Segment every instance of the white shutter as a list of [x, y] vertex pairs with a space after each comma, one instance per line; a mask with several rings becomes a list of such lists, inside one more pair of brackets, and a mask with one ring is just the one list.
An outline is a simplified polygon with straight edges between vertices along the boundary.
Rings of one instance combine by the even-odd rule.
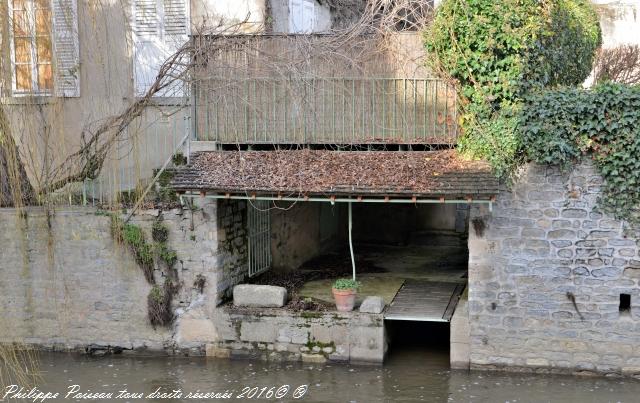
[[314, 31], [315, 11], [315, 5], [313, 0], [289, 0], [289, 33], [310, 33]]
[[289, 0], [289, 33], [299, 33], [302, 26], [302, 0]]
[[[190, 29], [189, 20], [188, 0], [163, 0], [163, 40], [165, 60], [180, 49], [189, 39], [189, 33]], [[182, 97], [185, 93], [185, 82], [177, 81], [174, 84], [164, 89], [159, 96], [172, 97]], [[181, 71], [175, 69], [171, 74], [178, 75]], [[181, 68], [186, 65], [187, 60], [183, 60], [182, 66], [175, 66]]]
[[[184, 40], [188, 39], [189, 31], [189, 26], [187, 5], [185, 0], [163, 0], [164, 24], [165, 36], [177, 37], [181, 40]], [[179, 44], [182, 45], [183, 42]]]
[[[188, 5], [188, 0], [133, 0], [134, 65], [135, 96], [144, 96], [156, 79], [161, 65], [187, 41], [189, 32]], [[183, 96], [182, 86], [177, 85], [166, 88], [154, 96]]]
[[80, 97], [80, 91], [79, 48], [78, 31], [77, 0], [52, 0], [53, 30], [54, 64], [54, 83], [56, 96], [65, 97]]
[[314, 32], [315, 28], [315, 7], [313, 1], [303, 1], [302, 14], [302, 21], [303, 33], [310, 33]]
[[134, 73], [135, 95], [140, 96], [144, 95], [155, 80], [159, 66], [162, 61], [160, 15], [158, 5], [158, 0], [133, 0], [134, 68]]

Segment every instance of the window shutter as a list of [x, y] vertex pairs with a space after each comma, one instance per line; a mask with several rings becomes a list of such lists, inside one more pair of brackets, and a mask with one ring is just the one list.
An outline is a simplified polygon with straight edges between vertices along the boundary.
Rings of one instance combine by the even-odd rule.
[[314, 31], [315, 9], [315, 5], [313, 0], [289, 0], [289, 33], [310, 33]]
[[56, 96], [63, 97], [80, 97], [80, 91], [79, 49], [78, 32], [77, 0], [52, 0], [53, 40], [55, 64], [54, 69], [54, 84]]
[[[185, 0], [163, 0], [164, 22], [165, 34], [166, 36], [177, 37], [182, 41], [188, 39], [189, 31], [189, 26], [187, 6]], [[180, 42], [180, 46], [185, 42]]]
[[[133, 17], [134, 47], [134, 79], [136, 96], [144, 96], [156, 79], [161, 65], [187, 41], [189, 33], [188, 0], [133, 0]], [[182, 96], [183, 92], [178, 88], [168, 87], [155, 96]]]
[[[189, 39], [190, 25], [189, 19], [188, 0], [163, 0], [163, 32], [164, 58], [165, 60], [180, 49]], [[176, 82], [165, 89], [158, 95], [168, 97], [182, 97], [185, 93], [184, 82]], [[187, 60], [183, 60], [182, 66], [175, 66], [179, 69], [186, 65]], [[182, 71], [176, 70], [172, 74], [178, 74]]]
[[134, 61], [134, 73], [135, 95], [140, 96], [144, 95], [155, 80], [157, 73], [157, 69], [162, 58], [161, 43], [161, 36], [160, 15], [158, 7], [158, 0], [133, 0]]
[[315, 20], [315, 9], [313, 1], [303, 1], [302, 14], [302, 25], [304, 33], [309, 33], [314, 32], [315, 26], [314, 22]]
[[301, 30], [303, 22], [302, 21], [302, 0], [289, 0], [289, 33], [297, 33], [302, 32]]

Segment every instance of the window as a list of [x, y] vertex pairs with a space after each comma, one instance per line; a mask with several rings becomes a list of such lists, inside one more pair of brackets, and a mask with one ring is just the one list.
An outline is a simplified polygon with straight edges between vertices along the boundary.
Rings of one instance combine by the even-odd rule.
[[[150, 89], [157, 77], [162, 64], [182, 46], [189, 38], [189, 5], [188, 0], [133, 0], [133, 7], [134, 73], [135, 96], [143, 96]], [[184, 96], [184, 83], [176, 82], [175, 84], [164, 89], [155, 94], [155, 96], [167, 97]], [[180, 73], [174, 71], [173, 75]]]
[[314, 0], [289, 0], [289, 33], [310, 33], [314, 31], [315, 25], [315, 7]]
[[53, 89], [52, 56], [51, 23], [51, 8], [50, 0], [11, 0], [12, 4], [13, 61], [15, 82], [14, 87], [15, 93], [50, 93]]
[[13, 95], [40, 95], [79, 96], [77, 23], [76, 0], [7, 0], [9, 5], [10, 19], [12, 74]]

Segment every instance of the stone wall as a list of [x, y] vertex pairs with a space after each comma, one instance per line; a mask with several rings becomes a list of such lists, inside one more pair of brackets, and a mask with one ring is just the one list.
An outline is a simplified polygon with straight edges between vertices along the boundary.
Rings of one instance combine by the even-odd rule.
[[245, 278], [248, 272], [248, 251], [246, 227], [246, 202], [242, 201], [228, 200], [221, 200], [218, 202], [217, 221], [217, 238], [218, 244], [217, 265], [220, 269], [216, 279], [217, 289], [218, 293], [216, 301], [216, 305], [220, 304], [223, 300], [231, 298], [233, 286], [242, 282]]
[[[241, 201], [214, 201], [197, 198], [190, 208], [167, 211], [151, 210], [143, 211], [133, 217], [131, 222], [141, 227], [150, 243], [152, 225], [159, 219], [169, 229], [168, 246], [177, 252], [178, 261], [175, 266], [179, 288], [173, 300], [174, 322], [170, 327], [152, 327], [147, 316], [147, 298], [151, 287], [127, 246], [113, 241], [110, 214], [91, 208], [60, 208], [49, 214], [42, 208], [29, 208], [21, 215], [14, 209], [0, 209], [0, 318], [0, 342], [25, 342], [40, 348], [60, 350], [82, 350], [90, 344], [117, 346], [142, 351], [222, 356], [315, 361], [382, 362], [387, 349], [382, 314], [325, 312], [292, 312], [285, 309], [242, 309], [220, 304], [229, 298], [234, 285], [244, 281], [247, 269], [246, 203]], [[153, 274], [157, 284], [162, 284], [166, 272], [158, 262]], [[203, 278], [204, 286], [201, 290], [197, 280]]]
[[[20, 215], [13, 209], [0, 209], [0, 316], [0, 342], [16, 341], [30, 343], [43, 348], [65, 349], [81, 349], [91, 343], [168, 352], [190, 349], [195, 353], [204, 353], [204, 344], [216, 339], [216, 331], [210, 319], [218, 303], [223, 300], [235, 283], [241, 281], [246, 270], [246, 240], [244, 226], [244, 203], [238, 203], [209, 201], [198, 204], [191, 210], [178, 209], [162, 212], [155, 210], [144, 211], [133, 217], [132, 223], [141, 226], [151, 241], [150, 227], [160, 218], [169, 229], [168, 245], [177, 251], [178, 261], [175, 266], [180, 287], [172, 303], [177, 317], [172, 327], [153, 329], [147, 317], [147, 296], [151, 288], [127, 247], [114, 242], [110, 232], [111, 219], [107, 214], [91, 208], [61, 208], [48, 215], [44, 209], [30, 208]], [[204, 277], [202, 293], [195, 281]], [[162, 272], [156, 268], [155, 276], [160, 284]]]
[[296, 270], [305, 262], [336, 247], [343, 247], [347, 245], [345, 240], [347, 233], [345, 211], [345, 206], [332, 206], [328, 203], [314, 202], [305, 203], [277, 203], [278, 208], [270, 210], [271, 228], [271, 248], [273, 270], [283, 271]]
[[305, 361], [310, 362], [340, 361], [378, 363], [382, 363], [387, 349], [383, 315], [354, 312], [293, 312], [286, 309], [274, 308], [245, 308], [229, 306], [217, 309], [215, 321], [219, 338], [218, 342], [207, 345], [207, 355], [219, 357], [238, 357], [271, 360]]
[[[469, 228], [469, 291], [470, 359], [472, 368], [536, 368], [542, 370], [640, 374], [640, 290], [638, 286], [640, 263], [638, 235], [624, 229], [623, 223], [599, 211], [596, 205], [603, 181], [590, 162], [583, 162], [568, 173], [552, 167], [529, 165], [511, 191], [504, 191], [498, 197], [491, 212], [485, 207], [472, 206]], [[630, 295], [630, 309], [621, 312], [619, 308], [622, 294]]]

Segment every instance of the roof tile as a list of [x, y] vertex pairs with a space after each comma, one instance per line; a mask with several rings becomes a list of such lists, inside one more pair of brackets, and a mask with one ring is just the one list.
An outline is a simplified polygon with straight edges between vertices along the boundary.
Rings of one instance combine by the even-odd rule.
[[221, 193], [251, 193], [323, 195], [377, 195], [381, 196], [406, 195], [421, 197], [463, 197], [488, 198], [498, 193], [499, 183], [486, 163], [478, 161], [469, 161], [460, 157], [455, 150], [446, 150], [425, 152], [371, 151], [283, 150], [277, 151], [221, 151], [196, 153], [192, 157], [190, 165], [177, 171], [172, 184], [177, 191], [209, 191]]

